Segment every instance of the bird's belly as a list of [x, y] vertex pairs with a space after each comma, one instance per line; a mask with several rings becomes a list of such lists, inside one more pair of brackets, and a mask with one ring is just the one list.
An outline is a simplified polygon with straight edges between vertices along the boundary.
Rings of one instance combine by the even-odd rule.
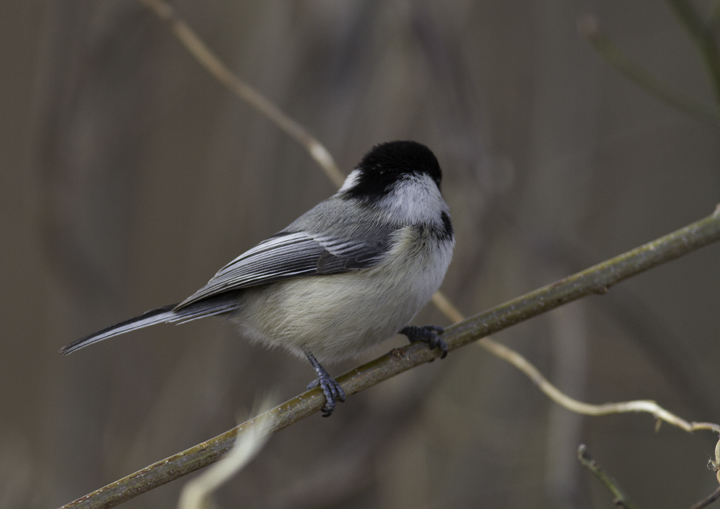
[[[296, 278], [246, 290], [241, 294], [239, 311], [233, 318], [242, 333], [251, 340], [273, 347], [280, 346], [300, 355], [306, 350], [311, 352], [320, 360], [339, 360], [353, 357], [398, 333], [419, 311], [429, 300], [441, 283], [445, 270], [426, 266], [421, 258], [402, 270], [391, 270], [387, 266], [342, 274]], [[397, 277], [396, 274], [412, 274], [412, 277]], [[427, 273], [424, 277], [415, 271]]]

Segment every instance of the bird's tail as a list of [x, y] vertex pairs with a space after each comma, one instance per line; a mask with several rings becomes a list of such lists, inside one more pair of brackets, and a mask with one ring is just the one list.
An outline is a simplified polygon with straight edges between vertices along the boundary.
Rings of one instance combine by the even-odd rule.
[[170, 305], [148, 311], [143, 314], [119, 323], [79, 339], [61, 348], [59, 353], [66, 355], [80, 349], [108, 338], [153, 325], [163, 323], [183, 323], [205, 317], [231, 313], [238, 307], [237, 292], [229, 292], [224, 294], [199, 301], [179, 310], [175, 310], [177, 304]]

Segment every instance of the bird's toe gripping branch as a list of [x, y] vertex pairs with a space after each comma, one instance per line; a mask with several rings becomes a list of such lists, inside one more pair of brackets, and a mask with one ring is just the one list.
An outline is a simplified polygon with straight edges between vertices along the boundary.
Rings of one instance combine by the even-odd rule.
[[313, 368], [318, 376], [318, 378], [309, 384], [307, 388], [310, 389], [320, 386], [325, 396], [326, 401], [325, 405], [321, 409], [323, 417], [329, 417], [333, 412], [336, 405], [336, 401], [344, 402], [346, 397], [345, 392], [337, 381], [330, 376], [328, 372], [324, 369], [311, 353], [306, 351], [305, 353]]
[[439, 348], [441, 352], [441, 359], [446, 357], [448, 350], [447, 344], [438, 336], [444, 332], [444, 327], [430, 325], [426, 326], [405, 326], [399, 333], [407, 336], [411, 343], [420, 342], [426, 342], [431, 349]]

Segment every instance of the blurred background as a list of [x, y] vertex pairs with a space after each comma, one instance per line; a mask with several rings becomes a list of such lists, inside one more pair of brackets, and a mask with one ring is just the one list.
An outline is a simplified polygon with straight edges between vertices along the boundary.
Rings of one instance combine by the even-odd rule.
[[[56, 350], [71, 340], [154, 307], [180, 301], [205, 283], [220, 267], [334, 192], [334, 187], [301, 147], [210, 77], [153, 14], [135, 0], [0, 2], [0, 288], [0, 507], [48, 508], [60, 505], [232, 427], [263, 394], [285, 400], [300, 392], [314, 376], [307, 362], [249, 344], [220, 319], [146, 329], [61, 358]], [[621, 48], [665, 83], [710, 106], [715, 96], [700, 55], [667, 2], [643, 0], [330, 1], [178, 1], [172, 4], [225, 63], [321, 140], [347, 174], [375, 142], [413, 138], [433, 148], [444, 170], [443, 190], [457, 230], [457, 248], [443, 289], [464, 314], [471, 315], [670, 232], [711, 213], [720, 199], [718, 128], [656, 99], [604, 63], [576, 28], [579, 17], [592, 14]], [[642, 508], [686, 508], [712, 491], [717, 483], [706, 465], [715, 445], [709, 433], [686, 434], [640, 414], [587, 419], [558, 408], [512, 367], [472, 345], [348, 399], [329, 420], [317, 414], [273, 437], [257, 459], [216, 495], [220, 507], [322, 508], [407, 507], [577, 508], [612, 507], [611, 498], [576, 460], [576, 447], [583, 442]], [[689, 420], [720, 421], [718, 246], [711, 246], [614, 287], [607, 295], [584, 299], [495, 336], [524, 354], [568, 394], [591, 403], [651, 398]], [[126, 502], [127, 508], [174, 507], [183, 479]], [[430, 305], [415, 322], [449, 324]], [[365, 357], [365, 361], [405, 341], [396, 337]], [[357, 365], [349, 362], [328, 367], [336, 375]], [[714, 1], [694, 4], [704, 14]]]

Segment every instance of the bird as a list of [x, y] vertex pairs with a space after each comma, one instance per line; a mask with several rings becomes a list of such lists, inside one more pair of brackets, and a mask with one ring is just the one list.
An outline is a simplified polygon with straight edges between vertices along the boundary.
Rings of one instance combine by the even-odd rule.
[[284, 229], [245, 252], [220, 269], [205, 285], [181, 302], [154, 309], [79, 339], [63, 347], [59, 353], [66, 355], [108, 338], [160, 323], [182, 323], [211, 316], [227, 316], [243, 337], [269, 347], [280, 347], [309, 361], [318, 378], [307, 387], [320, 386], [325, 397], [322, 415], [328, 417], [345, 398], [345, 391], [320, 363], [352, 358], [397, 334], [405, 334], [411, 343], [422, 341], [445, 357], [448, 347], [441, 338], [443, 327], [408, 325], [441, 285], [452, 259], [455, 235], [448, 207], [441, 193], [442, 172], [436, 157], [428, 147], [415, 141], [392, 141], [374, 145], [351, 172], [337, 192], [302, 215]]

